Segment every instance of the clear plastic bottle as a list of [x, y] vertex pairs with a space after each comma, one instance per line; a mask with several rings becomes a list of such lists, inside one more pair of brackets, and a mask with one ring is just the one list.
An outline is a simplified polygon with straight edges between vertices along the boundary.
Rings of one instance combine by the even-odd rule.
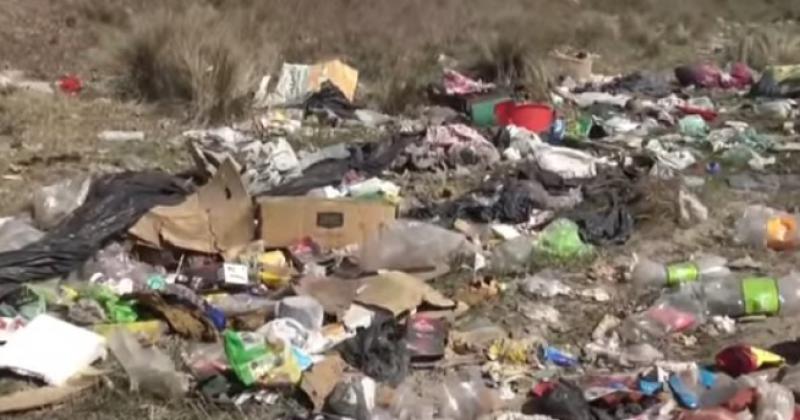
[[697, 286], [702, 288], [701, 294], [708, 314], [713, 315], [729, 316], [734, 318], [749, 315], [795, 315], [800, 313], [800, 273], [793, 273], [780, 278], [750, 276], [739, 279], [724, 279], [701, 283]]
[[735, 224], [735, 240], [740, 243], [760, 248], [768, 248], [779, 251], [793, 249], [800, 245], [800, 230], [798, 230], [798, 222], [795, 216], [775, 209], [760, 205], [753, 205], [746, 208], [743, 214]]
[[637, 342], [655, 337], [661, 337], [677, 332], [688, 331], [704, 323], [707, 317], [715, 315], [728, 316], [733, 318], [750, 315], [793, 315], [800, 314], [800, 273], [793, 273], [780, 278], [750, 276], [738, 278], [732, 276], [695, 283], [660, 297], [651, 308], [642, 313], [634, 315], [627, 319], [619, 331], [626, 340]]
[[730, 271], [726, 265], [728, 261], [723, 257], [712, 255], [703, 255], [693, 261], [669, 264], [663, 264], [647, 259], [641, 259], [632, 269], [632, 281], [637, 287], [645, 289], [669, 287], [674, 287], [684, 284], [716, 279], [730, 278]]

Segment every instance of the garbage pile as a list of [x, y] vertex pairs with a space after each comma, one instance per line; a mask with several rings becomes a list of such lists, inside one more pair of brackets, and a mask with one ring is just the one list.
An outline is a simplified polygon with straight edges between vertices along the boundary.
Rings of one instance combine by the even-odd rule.
[[[270, 404], [289, 395], [304, 407], [298, 418], [407, 419], [794, 419], [796, 393], [800, 388], [796, 350], [790, 341], [766, 350], [744, 343], [721, 348], [712, 361], [681, 360], [665, 355], [664, 340], [708, 328], [718, 336], [731, 336], [744, 318], [799, 315], [800, 275], [777, 276], [710, 254], [678, 262], [640, 254], [629, 267], [598, 265], [604, 251], [628, 243], [638, 230], [637, 205], [646, 200], [652, 180], [677, 180], [675, 223], [688, 228], [713, 217], [696, 193], [708, 180], [726, 173], [732, 189], [778, 191], [789, 178], [772, 178], [762, 172], [777, 164], [777, 154], [797, 150], [795, 92], [800, 66], [777, 66], [760, 75], [739, 62], [724, 70], [709, 64], [682, 66], [667, 74], [641, 73], [612, 77], [591, 74], [590, 56], [566, 57], [560, 58], [573, 65], [546, 103], [529, 103], [512, 90], [446, 69], [420, 115], [388, 116], [357, 105], [358, 71], [337, 60], [313, 65], [285, 64], [274, 87], [266, 76], [254, 96], [254, 108], [265, 109], [262, 119], [237, 126], [192, 130], [183, 135], [198, 169], [194, 178], [157, 172], [123, 173], [68, 180], [35, 192], [32, 213], [2, 218], [0, 233], [0, 368], [19, 377], [35, 378], [40, 386], [0, 397], [0, 413], [18, 412], [62, 402], [99, 385], [104, 367], [120, 365], [133, 391], [165, 399], [201, 397], [220, 405]], [[731, 228], [730, 246], [789, 253], [800, 244], [797, 216], [755, 203], [746, 208]], [[554, 302], [567, 299], [575, 312], [581, 300], [606, 306], [607, 314], [577, 346], [547, 340], [546, 329], [569, 330]], [[498, 324], [462, 322], [502, 294], [526, 299], [527, 335], [511, 334]], [[363, 129], [369, 139], [298, 149], [296, 137], [313, 126], [340, 132]], [[443, 194], [417, 194], [423, 180], [477, 177], [477, 185]], [[625, 285], [582, 288], [569, 281], [568, 271], [590, 266], [592, 276], [628, 279]], [[612, 297], [626, 287], [636, 296], [626, 308], [609, 308]], [[176, 338], [181, 347], [180, 362], [163, 344]], [[420, 379], [420, 372], [435, 372], [436, 380]]]

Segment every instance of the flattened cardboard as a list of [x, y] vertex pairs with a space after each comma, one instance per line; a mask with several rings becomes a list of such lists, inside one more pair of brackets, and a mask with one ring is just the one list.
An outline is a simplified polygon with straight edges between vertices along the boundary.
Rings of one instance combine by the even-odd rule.
[[333, 277], [327, 278], [304, 277], [299, 280], [298, 284], [293, 287], [296, 294], [309, 296], [317, 300], [322, 306], [326, 314], [333, 315], [340, 319], [352, 304], [358, 290], [363, 284], [360, 280], [355, 279], [351, 280]]
[[312, 238], [316, 242], [328, 248], [339, 248], [349, 245], [362, 243], [373, 234], [391, 224], [396, 218], [396, 209], [394, 205], [380, 201], [349, 199], [327, 199], [308, 197], [271, 197], [260, 200], [261, 237], [267, 246], [276, 247], [287, 247], [306, 237]]
[[402, 272], [390, 271], [377, 276], [370, 277], [365, 280], [365, 286], [357, 293], [356, 302], [385, 309], [389, 311], [396, 317], [419, 306], [424, 302], [438, 308], [455, 308], [457, 303], [449, 299], [420, 279]]
[[245, 245], [253, 239], [255, 230], [253, 205], [233, 162], [225, 160], [209, 183], [200, 188], [196, 193], [188, 197], [180, 204], [173, 206], [157, 206], [144, 215], [128, 232], [148, 244], [160, 248], [171, 246], [187, 250], [215, 254]]
[[311, 369], [303, 375], [300, 387], [308, 396], [313, 404], [316, 412], [321, 410], [327, 398], [342, 378], [346, 363], [338, 355], [327, 357], [322, 361], [313, 365]]

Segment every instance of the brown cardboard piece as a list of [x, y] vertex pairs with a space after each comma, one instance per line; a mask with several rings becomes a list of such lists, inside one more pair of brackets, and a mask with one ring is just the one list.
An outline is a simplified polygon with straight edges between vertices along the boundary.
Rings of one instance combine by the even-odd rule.
[[364, 283], [357, 279], [345, 279], [334, 277], [327, 277], [323, 278], [315, 277], [304, 277], [299, 280], [298, 284], [294, 286], [295, 293], [299, 295], [304, 295], [312, 297], [321, 304], [325, 313], [330, 315], [334, 315], [339, 319], [344, 314], [354, 301], [357, 291]]
[[318, 63], [310, 67], [309, 74], [309, 91], [315, 92], [319, 90], [324, 81], [329, 81], [338, 87], [349, 101], [353, 101], [357, 87], [359, 72], [336, 58], [335, 60]]
[[365, 279], [365, 286], [359, 291], [356, 297], [356, 302], [385, 309], [391, 312], [395, 317], [405, 312], [415, 309], [424, 302], [436, 308], [455, 308], [457, 303], [449, 299], [417, 277], [402, 272], [390, 271]]
[[173, 206], [157, 206], [144, 215], [128, 232], [148, 244], [156, 247], [163, 248], [170, 246], [193, 251], [214, 254], [240, 247], [252, 241], [255, 232], [253, 204], [232, 161], [226, 159], [211, 180], [194, 194], [189, 196], [180, 204]]
[[346, 367], [346, 363], [337, 355], [327, 357], [322, 361], [313, 365], [311, 369], [303, 375], [300, 387], [308, 396], [313, 404], [316, 412], [322, 409], [326, 399], [340, 381], [343, 373]]
[[73, 379], [61, 386], [46, 386], [38, 388], [24, 390], [5, 395], [0, 397], [0, 413], [9, 413], [30, 410], [61, 403], [78, 394], [96, 385], [99, 381], [99, 377], [82, 377]]
[[351, 199], [324, 199], [308, 197], [271, 197], [260, 200], [261, 236], [266, 245], [274, 247], [287, 247], [306, 237], [326, 247], [339, 248], [353, 244], [360, 244], [377, 231], [386, 227], [396, 219], [396, 209], [394, 205], [380, 201], [374, 201]]

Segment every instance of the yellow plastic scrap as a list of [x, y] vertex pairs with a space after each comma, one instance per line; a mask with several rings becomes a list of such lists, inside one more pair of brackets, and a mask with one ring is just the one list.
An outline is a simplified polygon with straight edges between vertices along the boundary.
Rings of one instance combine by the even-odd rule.
[[258, 264], [259, 268], [258, 275], [259, 279], [267, 286], [273, 288], [278, 288], [287, 284], [291, 277], [291, 268], [283, 253], [279, 251], [272, 251], [261, 254], [258, 258]]
[[488, 358], [493, 361], [497, 361], [505, 363], [518, 364], [528, 364], [531, 360], [531, 356], [536, 348], [528, 341], [504, 339], [499, 339], [494, 341], [488, 350]]

